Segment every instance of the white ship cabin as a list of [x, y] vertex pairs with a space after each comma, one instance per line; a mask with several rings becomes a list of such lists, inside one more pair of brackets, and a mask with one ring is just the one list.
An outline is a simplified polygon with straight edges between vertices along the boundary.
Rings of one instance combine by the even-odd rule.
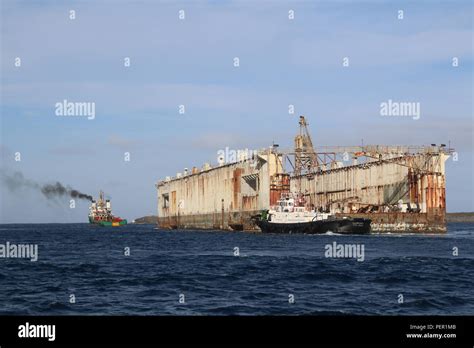
[[277, 204], [273, 209], [278, 212], [302, 212], [306, 211], [306, 207], [304, 205], [302, 206], [297, 203], [299, 202], [295, 202], [295, 199], [291, 197], [285, 197], [277, 201]]
[[304, 198], [301, 196], [288, 195], [288, 193], [276, 202], [278, 203], [269, 210], [269, 216], [268, 221], [276, 223], [290, 223], [307, 222], [327, 219], [330, 214], [324, 213], [319, 213], [314, 210], [309, 210], [306, 206]]

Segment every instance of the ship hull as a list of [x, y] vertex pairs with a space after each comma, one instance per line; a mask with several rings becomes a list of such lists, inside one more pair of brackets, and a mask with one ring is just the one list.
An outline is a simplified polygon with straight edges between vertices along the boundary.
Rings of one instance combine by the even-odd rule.
[[106, 227], [117, 227], [125, 225], [127, 225], [127, 221], [128, 220], [124, 219], [120, 221], [101, 221], [93, 220], [90, 216], [89, 219], [89, 223], [92, 224], [101, 226]]
[[270, 233], [289, 234], [293, 233], [312, 234], [323, 234], [329, 232], [340, 234], [369, 234], [371, 230], [370, 225], [371, 219], [351, 218], [346, 219], [332, 219], [317, 221], [298, 223], [275, 223], [262, 220], [257, 220], [256, 225], [260, 228], [263, 233]]

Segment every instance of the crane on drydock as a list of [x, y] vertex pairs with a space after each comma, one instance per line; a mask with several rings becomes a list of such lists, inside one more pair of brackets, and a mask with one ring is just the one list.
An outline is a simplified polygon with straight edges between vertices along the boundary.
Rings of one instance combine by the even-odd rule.
[[295, 147], [294, 145], [295, 161], [294, 172], [296, 176], [298, 176], [304, 173], [308, 173], [312, 172], [313, 168], [319, 167], [318, 158], [312, 142], [311, 136], [308, 129], [308, 124], [304, 116], [300, 116], [299, 123], [300, 127], [299, 130], [299, 134], [295, 138]]

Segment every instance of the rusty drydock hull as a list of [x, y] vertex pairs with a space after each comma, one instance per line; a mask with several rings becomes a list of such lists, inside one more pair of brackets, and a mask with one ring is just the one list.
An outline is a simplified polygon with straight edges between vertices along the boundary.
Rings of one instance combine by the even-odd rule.
[[312, 174], [286, 174], [282, 164], [282, 154], [269, 150], [261, 152], [254, 161], [245, 160], [212, 168], [207, 166], [201, 170], [195, 169], [190, 173], [161, 181], [157, 184], [158, 200], [158, 223], [163, 228], [242, 230], [259, 230], [252, 220], [253, 216], [275, 204], [283, 192], [302, 192], [309, 205], [321, 211], [372, 220], [371, 226], [372, 232], [446, 233], [445, 162], [449, 156], [441, 147], [422, 149], [415, 153], [408, 151], [412, 148], [371, 146], [353, 148], [354, 159], [362, 153], [368, 159], [361, 164], [354, 160], [349, 166], [336, 160], [327, 165], [321, 165]]
[[[446, 233], [446, 223], [444, 215], [429, 215], [425, 213], [363, 213], [361, 214], [344, 214], [344, 216], [367, 219], [371, 219], [371, 232], [376, 233]], [[260, 228], [255, 223], [252, 217], [260, 213], [260, 211], [253, 211], [251, 212], [240, 212], [228, 213], [223, 216], [219, 213], [169, 217], [158, 217], [158, 223], [160, 228], [173, 229], [216, 230], [241, 231], [249, 231], [260, 232]]]
[[208, 230], [252, 231], [259, 231], [258, 227], [252, 217], [260, 213], [260, 211], [253, 211], [249, 212], [239, 212], [220, 214], [222, 213], [201, 214], [177, 216], [158, 217], [158, 224], [160, 228], [171, 229], [185, 229]]

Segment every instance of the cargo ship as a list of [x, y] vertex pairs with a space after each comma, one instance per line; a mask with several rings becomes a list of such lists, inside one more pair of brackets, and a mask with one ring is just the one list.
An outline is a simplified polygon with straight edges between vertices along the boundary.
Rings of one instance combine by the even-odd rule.
[[251, 151], [250, 155], [245, 151], [224, 160], [218, 156], [216, 166], [206, 162], [202, 167], [185, 168], [174, 176], [166, 176], [157, 182], [158, 222], [160, 228], [183, 229], [261, 230], [253, 217], [274, 206], [284, 193], [301, 193], [311, 209], [331, 214], [337, 218], [370, 219], [371, 232], [446, 233], [446, 161], [455, 150], [445, 144], [405, 145], [313, 146], [306, 117], [299, 116], [299, 133], [294, 137], [294, 148], [282, 149], [275, 143], [263, 149]]
[[127, 224], [127, 220], [113, 215], [111, 209], [111, 204], [110, 200], [104, 200], [104, 196], [102, 191], [99, 192], [99, 197], [97, 201], [93, 200], [91, 205], [89, 209], [89, 223], [101, 226], [110, 226], [115, 227], [122, 226]]

